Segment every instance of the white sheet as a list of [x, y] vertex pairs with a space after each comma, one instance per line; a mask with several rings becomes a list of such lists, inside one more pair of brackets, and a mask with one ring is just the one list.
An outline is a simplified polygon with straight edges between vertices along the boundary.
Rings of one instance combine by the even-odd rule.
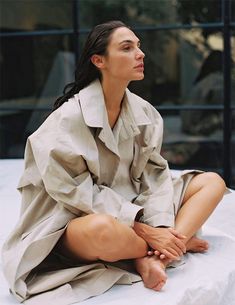
[[[87, 300], [78, 304], [85, 305], [154, 305], [235, 305], [235, 190], [232, 193], [225, 196], [220, 204], [204, 226], [202, 232], [202, 237], [208, 240], [211, 244], [209, 251], [205, 254], [186, 254], [186, 264], [179, 267], [167, 270], [168, 280], [162, 291], [158, 292], [153, 291], [144, 287], [142, 282], [131, 285], [116, 285], [111, 289], [102, 295]], [[23, 169], [23, 160], [0, 160], [0, 250], [4, 240], [13, 227], [17, 220], [20, 207], [20, 196], [16, 190], [16, 186]], [[0, 264], [0, 305], [7, 305], [19, 304], [9, 293], [7, 283], [4, 278], [2, 272], [2, 267]], [[55, 305], [53, 304], [41, 304], [44, 305]]]

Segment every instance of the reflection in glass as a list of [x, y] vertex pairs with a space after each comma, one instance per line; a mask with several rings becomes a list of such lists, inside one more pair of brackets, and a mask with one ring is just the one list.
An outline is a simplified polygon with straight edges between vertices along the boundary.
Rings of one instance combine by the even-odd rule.
[[[196, 106], [201, 105], [210, 106], [223, 105], [223, 93], [224, 89], [223, 80], [223, 52], [218, 50], [212, 50], [209, 54], [205, 59], [201, 65], [200, 69], [193, 83], [193, 87], [185, 100], [186, 104]], [[208, 135], [210, 134], [220, 127], [221, 127], [223, 118], [222, 114], [217, 110], [205, 110], [187, 110], [181, 111], [182, 126], [182, 130], [188, 134], [197, 135]]]
[[[182, 21], [182, 23], [201, 23], [220, 22], [222, 17], [222, 0], [199, 0], [195, 1], [185, 0], [177, 0], [176, 2], [177, 8], [177, 12], [180, 17]], [[211, 34], [213, 31], [213, 29], [211, 29]]]
[[[234, 105], [235, 107], [235, 30], [232, 31], [231, 42], [231, 54], [232, 58], [231, 73], [231, 99], [232, 105]], [[234, 5], [234, 10], [235, 8], [235, 3]]]
[[[187, 133], [182, 129], [182, 125], [181, 118], [179, 114], [169, 115], [163, 115], [164, 123], [164, 138], [163, 142], [162, 153], [163, 157], [168, 160], [171, 168], [198, 168], [210, 170], [214, 170], [218, 172], [222, 166], [223, 158], [223, 136], [222, 125], [212, 132], [206, 135], [202, 134], [192, 135]], [[210, 116], [208, 112], [208, 117], [210, 120]]]
[[[0, 47], [1, 53], [1, 84], [0, 101], [25, 97], [40, 96], [46, 84], [48, 76], [58, 60], [60, 63], [60, 69], [66, 69], [67, 61], [65, 54], [72, 54], [72, 49], [73, 49], [70, 37], [66, 36], [34, 36], [32, 37], [4, 37], [0, 40], [2, 42]], [[58, 87], [58, 80], [54, 79], [54, 87]], [[49, 89], [47, 95], [52, 95], [53, 89]], [[59, 75], [62, 79], [65, 76]]]
[[231, 184], [233, 189], [235, 189], [235, 109], [232, 113], [232, 150], [231, 148], [232, 154], [231, 153], [232, 161], [232, 175], [231, 173], [232, 178], [232, 182]]
[[72, 11], [72, 0], [32, 0], [12, 0], [10, 1], [1, 1], [0, 5], [1, 9], [0, 28], [1, 32], [44, 30], [63, 29], [72, 28], [73, 24]]
[[[194, 86], [194, 83], [204, 62], [209, 55], [215, 51], [221, 52], [223, 48], [223, 40], [221, 31], [208, 36], [204, 37], [201, 29], [195, 29], [191, 30], [182, 30], [142, 31], [135, 31], [142, 42], [142, 48], [146, 55], [145, 60], [145, 79], [141, 82], [134, 82], [129, 86], [133, 91], [150, 101], [154, 105], [180, 105], [189, 104], [189, 96]], [[222, 71], [222, 61], [217, 63], [219, 71]], [[222, 104], [221, 94], [216, 103]], [[214, 63], [207, 65], [212, 71]], [[201, 104], [198, 99], [198, 104]]]
[[[0, 113], [0, 136], [1, 140], [0, 147], [0, 157], [22, 157], [24, 144], [27, 136], [34, 131], [42, 123], [49, 113], [56, 98], [61, 95], [65, 85], [73, 80], [75, 61], [74, 55], [72, 49], [70, 37], [66, 36], [39, 36], [37, 37], [6, 37], [2, 38], [1, 51], [2, 56], [1, 67], [1, 79], [0, 104], [1, 108]], [[26, 110], [17, 110], [22, 107]]]
[[116, 19], [120, 19], [120, 15], [123, 22], [127, 22], [131, 26], [160, 26], [168, 24], [182, 24], [216, 22], [221, 21], [221, 0], [199, 0], [195, 1], [183, 0], [127, 0], [129, 1], [121, 0], [79, 0], [79, 18], [81, 27], [89, 28], [105, 20]]
[[231, 0], [231, 18], [234, 23], [235, 20], [235, 0]]
[[[195, 103], [190, 97], [195, 88], [195, 81], [203, 64], [210, 53], [216, 50], [223, 51], [223, 40], [221, 31], [214, 27], [207, 27], [203, 29], [167, 30], [166, 26], [186, 24], [196, 24], [221, 21], [221, 0], [199, 0], [195, 1], [181, 0], [78, 0], [79, 21], [78, 28], [81, 32], [79, 36], [79, 49], [82, 48], [86, 35], [83, 30], [87, 30], [96, 24], [111, 19], [121, 19], [133, 28], [141, 40], [143, 50], [146, 54], [145, 67], [145, 79], [141, 82], [133, 82], [129, 88], [157, 107], [169, 105], [183, 106]], [[73, 80], [75, 64], [73, 38], [65, 35], [51, 36], [45, 36], [1, 38], [1, 76], [0, 104], [2, 108], [0, 112], [0, 157], [23, 157], [24, 146], [27, 136], [37, 128], [51, 111], [44, 110], [52, 106], [56, 98], [61, 94], [65, 84]], [[165, 128], [163, 153], [172, 166], [212, 167], [217, 169], [222, 166], [220, 157], [221, 151], [222, 134], [221, 119], [216, 126], [216, 130], [203, 124], [196, 132], [183, 127], [183, 112], [164, 112]], [[4, 32], [61, 29], [73, 29], [74, 0], [36, 0], [24, 0], [1, 1], [1, 8], [4, 13], [0, 21], [0, 30]], [[222, 105], [221, 91], [212, 95], [211, 104]], [[206, 123], [211, 120], [212, 111], [206, 111], [203, 117]], [[201, 94], [197, 101], [197, 105], [207, 104], [209, 100], [205, 100]], [[17, 110], [17, 106], [32, 107], [33, 110]], [[195, 121], [202, 121], [200, 111], [192, 115], [199, 118]], [[203, 156], [214, 154], [210, 161]], [[185, 117], [189, 119], [190, 114], [189, 109]], [[221, 112], [217, 111], [216, 115], [221, 118]], [[210, 88], [208, 84], [202, 87]], [[5, 106], [9, 108], [4, 110]]]

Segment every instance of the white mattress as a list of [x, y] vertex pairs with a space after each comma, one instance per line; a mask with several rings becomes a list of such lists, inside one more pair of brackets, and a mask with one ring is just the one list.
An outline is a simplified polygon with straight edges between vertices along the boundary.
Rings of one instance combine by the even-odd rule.
[[[99, 296], [87, 300], [78, 304], [86, 305], [147, 305], [235, 305], [235, 190], [225, 196], [220, 204], [204, 226], [202, 232], [202, 237], [210, 242], [210, 250], [205, 254], [187, 254], [185, 257], [186, 263], [176, 268], [167, 269], [168, 280], [162, 291], [158, 292], [153, 291], [144, 287], [142, 282], [131, 285], [115, 285], [107, 292]], [[4, 240], [13, 227], [17, 220], [20, 207], [20, 197], [16, 189], [16, 186], [23, 169], [23, 160], [0, 160], [0, 249]], [[8, 286], [2, 273], [2, 267], [0, 264], [0, 304], [2, 305], [19, 304], [9, 293]]]

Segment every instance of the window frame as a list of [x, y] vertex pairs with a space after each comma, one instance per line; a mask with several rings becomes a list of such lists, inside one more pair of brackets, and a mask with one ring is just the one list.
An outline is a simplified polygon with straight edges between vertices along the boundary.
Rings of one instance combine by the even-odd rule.
[[[158, 31], [190, 29], [201, 28], [199, 29], [208, 28], [216, 28], [222, 31], [223, 35], [223, 47], [224, 51], [223, 64], [224, 94], [223, 105], [206, 106], [200, 105], [196, 106], [190, 105], [157, 106], [158, 111], [165, 114], [168, 114], [175, 111], [196, 109], [201, 110], [221, 110], [223, 113], [224, 124], [223, 125], [223, 137], [222, 141], [223, 149], [223, 160], [221, 172], [227, 185], [231, 187], [232, 174], [232, 158], [231, 154], [232, 148], [232, 112], [235, 108], [232, 104], [231, 97], [231, 69], [230, 65], [231, 51], [231, 44], [232, 30], [235, 30], [235, 22], [231, 20], [232, 4], [232, 0], [221, 0], [222, 14], [221, 22], [194, 24], [185, 24], [179, 25], [173, 24], [158, 26], [133, 27], [133, 30], [137, 32], [144, 31]], [[4, 37], [32, 37], [50, 35], [50, 36], [57, 35], [72, 35], [75, 40], [74, 48], [75, 58], [78, 59], [80, 51], [79, 36], [89, 33], [90, 29], [80, 28], [79, 21], [79, 4], [80, 0], [73, 0], [73, 29], [49, 30], [31, 31], [9, 32], [0, 32], [0, 39]], [[27, 110], [33, 110], [35, 106], [25, 106], [20, 106], [14, 107], [14, 110], [26, 111]], [[12, 107], [4, 105], [4, 106], [0, 104], [0, 111], [9, 111], [13, 109]], [[50, 107], [41, 107], [36, 109], [40, 111], [50, 110]]]

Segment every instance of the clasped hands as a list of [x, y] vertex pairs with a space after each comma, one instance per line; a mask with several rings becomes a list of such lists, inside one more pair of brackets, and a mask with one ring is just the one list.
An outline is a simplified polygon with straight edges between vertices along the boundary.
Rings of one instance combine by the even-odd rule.
[[179, 233], [174, 229], [170, 227], [159, 227], [155, 228], [142, 223], [135, 223], [134, 229], [137, 234], [144, 239], [151, 249], [148, 251], [148, 255], [157, 255], [161, 259], [167, 258], [171, 260], [179, 260], [182, 255], [186, 252], [186, 246], [184, 242], [185, 236]]

